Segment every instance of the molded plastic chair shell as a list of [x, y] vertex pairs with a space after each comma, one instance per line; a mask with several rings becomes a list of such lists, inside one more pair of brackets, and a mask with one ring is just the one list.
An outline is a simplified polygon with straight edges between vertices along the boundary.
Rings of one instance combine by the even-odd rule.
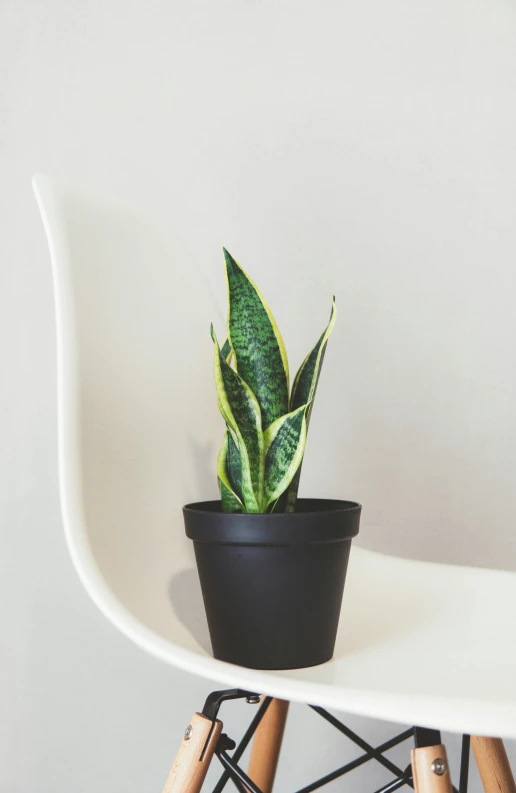
[[208, 330], [216, 309], [199, 271], [168, 231], [133, 209], [56, 185], [41, 175], [33, 182], [50, 248], [55, 290], [58, 354], [59, 470], [62, 509], [67, 542], [77, 574], [96, 605], [115, 626], [145, 651], [169, 664], [226, 685], [384, 719], [467, 733], [516, 738], [516, 645], [513, 610], [516, 605], [516, 573], [419, 562], [385, 556], [353, 546], [334, 660], [322, 666], [285, 672], [260, 672], [222, 663], [212, 658], [191, 546], [184, 535], [181, 508], [185, 502], [215, 497], [212, 468], [222, 433], [211, 380], [212, 350]]

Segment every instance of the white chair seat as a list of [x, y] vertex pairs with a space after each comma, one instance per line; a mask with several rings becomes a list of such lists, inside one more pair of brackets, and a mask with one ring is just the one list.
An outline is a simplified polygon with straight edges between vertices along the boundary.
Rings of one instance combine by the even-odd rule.
[[114, 625], [145, 651], [169, 664], [225, 685], [393, 721], [467, 733], [516, 738], [516, 655], [512, 611], [516, 601], [516, 574], [399, 559], [352, 547], [335, 656], [330, 663], [307, 669], [273, 672], [244, 669], [212, 659], [191, 544], [184, 537], [181, 509], [182, 503], [215, 496], [203, 491], [222, 431], [211, 383], [211, 347], [207, 328], [215, 310], [194, 265], [176, 266], [177, 253], [148, 221], [131, 210], [79, 196], [37, 176], [34, 184], [51, 251], [56, 297], [59, 363], [59, 447], [61, 496], [67, 541], [76, 570], [92, 599]]

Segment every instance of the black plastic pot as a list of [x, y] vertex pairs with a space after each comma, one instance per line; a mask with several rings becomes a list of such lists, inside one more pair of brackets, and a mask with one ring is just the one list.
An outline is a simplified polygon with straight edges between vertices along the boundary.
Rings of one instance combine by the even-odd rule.
[[298, 499], [295, 513], [248, 515], [222, 513], [220, 501], [200, 502], [183, 507], [186, 535], [193, 540], [213, 651], [215, 658], [243, 666], [260, 669], [285, 669], [312, 666], [328, 661], [333, 655], [351, 541], [358, 534], [361, 506], [354, 502], [318, 499]]

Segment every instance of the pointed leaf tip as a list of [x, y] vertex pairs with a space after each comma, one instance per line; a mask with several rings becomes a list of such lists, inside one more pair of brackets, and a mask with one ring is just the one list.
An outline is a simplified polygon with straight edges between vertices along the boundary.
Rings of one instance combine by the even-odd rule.
[[[290, 402], [290, 406], [291, 410], [296, 408], [303, 404], [312, 403], [314, 398], [328, 340], [337, 319], [337, 312], [335, 300], [333, 297], [329, 323], [316, 344], [312, 349], [303, 362], [295, 377]], [[310, 415], [311, 409], [308, 414], [308, 420]]]
[[246, 272], [225, 249], [226, 269], [229, 305], [228, 333], [235, 361], [236, 368], [256, 396], [260, 405], [264, 428], [281, 416], [288, 412], [288, 360], [283, 340], [269, 306], [259, 289]]
[[[327, 343], [336, 321], [337, 315], [335, 296], [332, 296], [332, 306], [329, 323], [315, 346], [306, 357], [295, 377], [290, 402], [290, 410], [295, 409], [303, 404], [307, 404], [306, 415], [306, 422], [308, 426]], [[290, 512], [294, 511], [301, 473], [301, 464], [297, 470], [289, 486], [287, 493], [287, 500], [285, 511]]]
[[224, 359], [229, 363], [232, 355], [232, 351], [229, 339], [226, 339], [220, 351], [221, 354]]
[[235, 273], [244, 273], [243, 269], [236, 260], [226, 248], [223, 248], [225, 263], [226, 271], [228, 278]]
[[226, 263], [230, 263], [231, 264], [235, 263], [235, 261], [231, 254], [229, 252], [224, 246], [223, 248], [223, 252]]

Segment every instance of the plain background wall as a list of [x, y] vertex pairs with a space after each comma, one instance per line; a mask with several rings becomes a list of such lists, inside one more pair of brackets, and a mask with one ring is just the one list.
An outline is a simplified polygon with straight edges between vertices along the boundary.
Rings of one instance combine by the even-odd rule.
[[[516, 569], [516, 378], [515, 374], [516, 134], [516, 5], [508, 0], [367, 0], [357, 3], [328, 0], [220, 0], [123, 2], [119, 0], [0, 0], [0, 249], [1, 389], [0, 500], [1, 530], [0, 790], [4, 793], [73, 793], [160, 790], [183, 728], [212, 686], [150, 660], [106, 622], [82, 592], [64, 546], [57, 493], [54, 322], [49, 258], [29, 179], [38, 170], [118, 195], [137, 193], [140, 203], [173, 223], [221, 297], [220, 245], [226, 244], [256, 276], [284, 325], [287, 343], [295, 348], [300, 322], [315, 330], [325, 321], [329, 294], [337, 290], [341, 316], [325, 378], [332, 410], [315, 412], [304, 479], [314, 493], [329, 494], [340, 476], [346, 494], [366, 504], [361, 542], [370, 547], [418, 557]], [[286, 739], [277, 790], [290, 790], [353, 756], [345, 741], [296, 705]], [[386, 776], [374, 770], [333, 784], [327, 790], [364, 791], [380, 786]], [[351, 722], [373, 741], [391, 734], [391, 726], [354, 718]], [[229, 719], [235, 730], [248, 719], [249, 708], [235, 705]], [[321, 459], [342, 466], [329, 478]]]

